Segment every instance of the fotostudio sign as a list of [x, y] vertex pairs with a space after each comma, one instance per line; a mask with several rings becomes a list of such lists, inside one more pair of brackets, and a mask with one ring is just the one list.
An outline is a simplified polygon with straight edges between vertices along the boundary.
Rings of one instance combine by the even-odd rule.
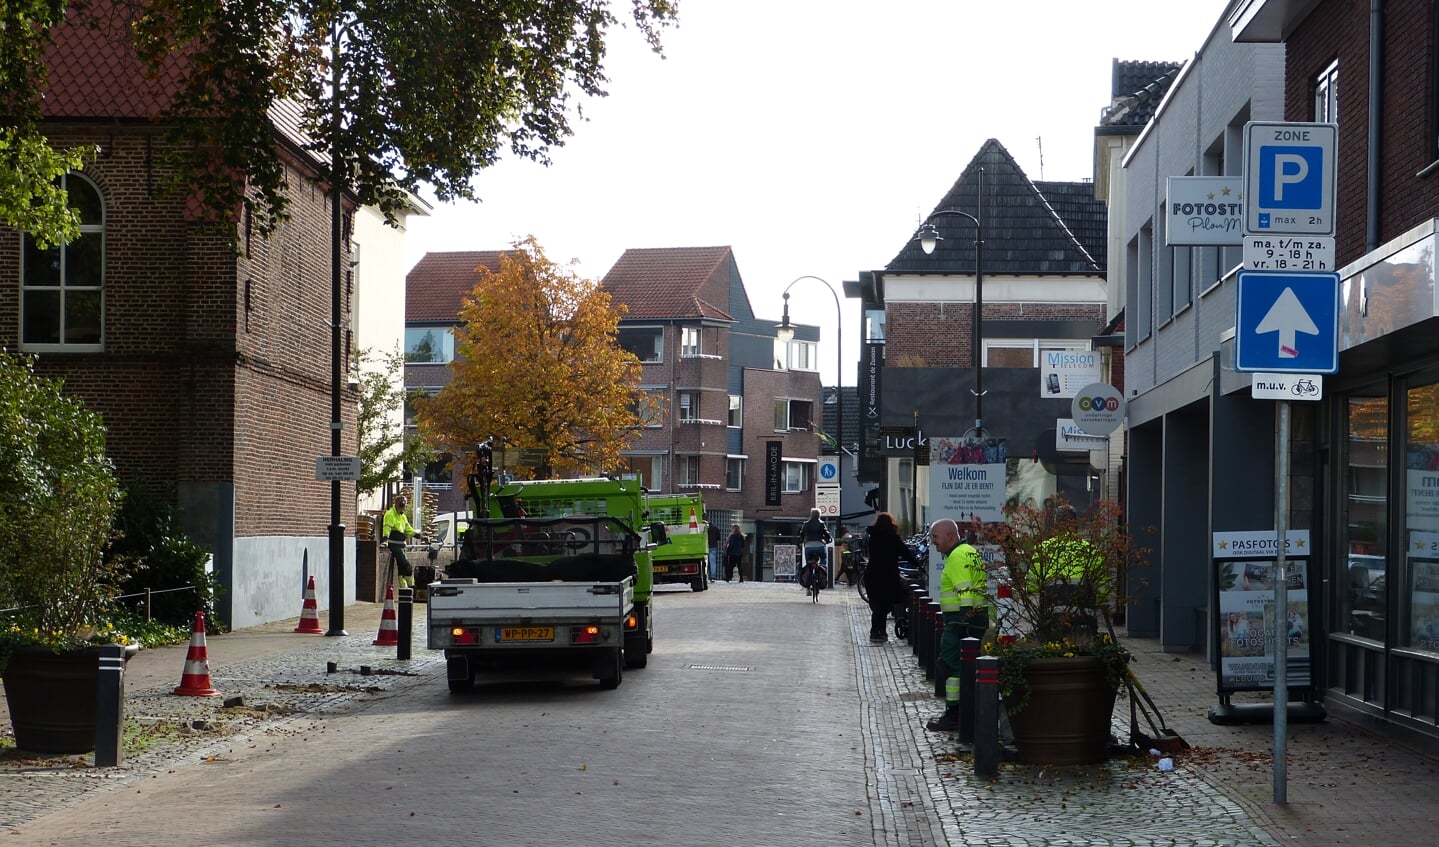
[[1165, 244], [1170, 246], [1185, 245], [1238, 245], [1243, 243], [1243, 228], [1244, 216], [1242, 176], [1226, 177], [1167, 177], [1167, 188]]

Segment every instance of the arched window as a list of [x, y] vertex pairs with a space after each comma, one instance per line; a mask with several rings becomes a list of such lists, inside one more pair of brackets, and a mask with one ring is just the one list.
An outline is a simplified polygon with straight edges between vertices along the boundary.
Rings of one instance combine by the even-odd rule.
[[22, 234], [21, 274], [22, 284], [21, 320], [22, 324], [21, 347], [26, 350], [94, 351], [103, 349], [104, 207], [98, 188], [89, 180], [76, 173], [61, 176], [61, 186], [67, 190], [70, 207], [78, 211], [81, 234], [75, 239], [43, 251], [28, 233]]

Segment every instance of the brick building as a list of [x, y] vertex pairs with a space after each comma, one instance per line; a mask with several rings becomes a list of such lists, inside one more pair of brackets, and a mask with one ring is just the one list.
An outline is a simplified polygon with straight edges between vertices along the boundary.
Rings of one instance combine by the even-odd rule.
[[[1070, 399], [1045, 393], [1041, 386], [1042, 357], [1049, 353], [1090, 351], [1091, 339], [1106, 326], [1106, 213], [1089, 182], [1031, 182], [1000, 142], [991, 138], [982, 146], [935, 210], [961, 210], [983, 223], [982, 348], [974, 350], [977, 235], [975, 222], [955, 216], [931, 216], [941, 240], [930, 255], [916, 242], [907, 243], [884, 269], [861, 273], [857, 283], [846, 283], [846, 295], [860, 298], [867, 321], [859, 394], [878, 399], [878, 416], [866, 414], [861, 430], [860, 480], [881, 486], [880, 505], [911, 529], [945, 516], [929, 509], [927, 457], [916, 463], [916, 447], [927, 455], [928, 438], [974, 436], [1004, 444], [1011, 496], [1042, 497], [1059, 490], [1081, 504], [1092, 495], [1089, 479], [1095, 471], [1089, 453], [1057, 452], [1057, 422], [1069, 417]], [[976, 354], [983, 382], [983, 431], [976, 434]]]
[[[152, 121], [166, 103], [167, 90], [142, 75], [118, 21], [112, 30], [63, 25], [55, 29], [41, 129], [58, 148], [93, 144], [99, 154], [64, 179], [83, 220], [80, 239], [43, 252], [23, 233], [0, 229], [0, 346], [36, 355], [38, 373], [64, 379], [64, 390], [104, 416], [109, 454], [125, 487], [145, 489], [180, 506], [185, 531], [213, 552], [215, 569], [225, 590], [217, 601], [220, 618], [241, 627], [297, 614], [306, 573], [316, 576], [322, 606], [328, 597], [329, 484], [315, 481], [315, 457], [330, 454], [330, 198], [285, 116], [275, 113], [292, 200], [291, 216], [268, 240], [252, 234], [247, 219], [232, 233], [203, 232], [191, 222], [184, 197], [164, 189], [165, 127]], [[342, 405], [344, 453], [353, 455], [354, 396], [346, 390]], [[346, 574], [353, 574], [353, 537], [345, 538]], [[354, 504], [353, 484], [345, 484], [342, 503]], [[346, 600], [353, 599], [353, 576], [346, 578]]]

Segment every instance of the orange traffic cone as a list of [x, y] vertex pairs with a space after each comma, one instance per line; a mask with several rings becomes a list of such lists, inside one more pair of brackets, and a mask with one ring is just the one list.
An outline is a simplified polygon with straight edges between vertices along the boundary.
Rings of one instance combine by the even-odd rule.
[[202, 611], [196, 611], [194, 619], [192, 636], [183, 670], [180, 686], [173, 690], [171, 694], [194, 696], [216, 696], [220, 693], [211, 686], [205, 637], [204, 615]]
[[691, 533], [699, 531], [699, 527], [695, 509], [693, 506], [690, 508], [688, 528]]
[[372, 643], [373, 646], [398, 646], [398, 628], [393, 585], [389, 583], [387, 587], [378, 636]]
[[305, 592], [299, 624], [292, 632], [298, 633], [315, 634], [323, 634], [320, 624], [317, 605], [315, 579], [311, 573]]

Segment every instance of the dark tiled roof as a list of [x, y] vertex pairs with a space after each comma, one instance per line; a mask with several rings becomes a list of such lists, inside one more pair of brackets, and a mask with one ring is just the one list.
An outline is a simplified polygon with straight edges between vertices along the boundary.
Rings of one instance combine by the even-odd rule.
[[1153, 117], [1158, 106], [1184, 66], [1181, 62], [1134, 61], [1114, 59], [1111, 104], [1104, 111], [1101, 118], [1101, 126], [1123, 126], [1142, 127]]
[[[1094, 275], [1103, 272], [1107, 211], [1104, 203], [1094, 200], [1092, 183], [1031, 182], [1000, 142], [988, 139], [935, 209], [951, 209], [981, 216], [984, 227], [984, 273], [989, 274], [1027, 275], [1062, 274]], [[910, 240], [885, 269], [893, 273], [974, 273], [975, 256], [975, 225], [961, 216], [943, 215], [930, 218], [943, 239], [932, 254], [925, 254], [917, 241]], [[978, 201], [982, 168], [984, 199], [982, 210]]]
[[732, 292], [729, 270], [733, 260], [731, 248], [726, 246], [707, 247], [627, 249], [600, 283], [611, 296], [613, 303], [627, 306], [626, 319], [701, 319], [734, 320], [728, 306]]
[[479, 266], [498, 272], [500, 263], [501, 251], [465, 251], [461, 252], [428, 252], [409, 272], [406, 278], [405, 322], [432, 322], [457, 323], [463, 298], [472, 292], [480, 278]]

